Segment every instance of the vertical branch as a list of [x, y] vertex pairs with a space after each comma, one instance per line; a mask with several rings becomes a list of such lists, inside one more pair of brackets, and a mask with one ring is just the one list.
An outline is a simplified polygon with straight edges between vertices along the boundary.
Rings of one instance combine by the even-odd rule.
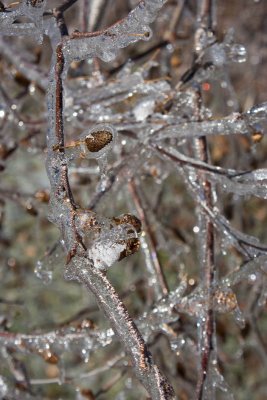
[[52, 152], [56, 149], [62, 154], [58, 157], [62, 158], [61, 163], [61, 187], [59, 187], [59, 192], [63, 191], [72, 208], [75, 209], [77, 208], [74, 201], [69, 182], [68, 175], [68, 168], [67, 163], [64, 156], [64, 123], [63, 100], [63, 85], [62, 76], [64, 69], [64, 57], [62, 49], [62, 44], [60, 43], [56, 49], [55, 79], [55, 129], [56, 145], [53, 147]]
[[55, 112], [56, 116], [55, 123], [55, 132], [57, 140], [57, 144], [59, 147], [59, 151], [64, 152], [64, 143], [63, 120], [63, 90], [62, 75], [64, 68], [64, 58], [62, 50], [62, 44], [59, 44], [56, 49], [56, 64], [55, 69], [56, 93], [55, 91], [56, 97], [56, 105]]
[[[205, 290], [207, 298], [207, 303], [206, 308], [200, 317], [199, 326], [200, 331], [199, 334], [200, 366], [199, 375], [197, 384], [196, 395], [197, 400], [201, 400], [203, 397], [204, 387], [208, 374], [212, 353], [215, 348], [215, 317], [213, 307], [213, 290], [215, 279], [215, 271], [214, 248], [215, 234], [213, 224], [209, 216], [205, 215], [200, 212], [198, 217], [199, 221], [199, 226], [201, 234], [200, 247], [201, 266], [202, 268], [201, 275], [203, 286]], [[214, 0], [201, 0], [199, 4], [197, 21], [198, 25], [195, 35], [195, 54], [197, 55], [205, 49], [206, 41], [210, 32], [212, 32], [213, 26], [213, 16]], [[201, 196], [209, 208], [213, 208], [213, 189], [209, 180], [199, 172], [198, 175], [199, 185], [202, 191]], [[208, 146], [206, 137], [204, 136], [194, 140], [194, 148], [196, 157], [205, 163], [209, 162]], [[201, 117], [202, 99], [200, 89], [195, 91], [196, 99], [196, 113], [197, 121], [201, 121]]]
[[[201, 357], [199, 376], [197, 386], [197, 399], [201, 400], [203, 395], [204, 384], [207, 377], [212, 350], [214, 350], [214, 337], [215, 333], [213, 303], [213, 289], [215, 278], [214, 247], [215, 232], [213, 224], [209, 216], [200, 213], [199, 218], [199, 225], [202, 238], [200, 245], [201, 263], [203, 270], [201, 271], [203, 286], [206, 290], [205, 290], [207, 298], [207, 307], [203, 316], [200, 316], [200, 332], [199, 345]], [[200, 185], [203, 189], [204, 200], [208, 208], [213, 208], [212, 189], [212, 184], [205, 178], [199, 176], [199, 181]], [[208, 156], [207, 141], [205, 137], [200, 138], [195, 140], [195, 146], [199, 154], [199, 158], [203, 161], [208, 162]]]

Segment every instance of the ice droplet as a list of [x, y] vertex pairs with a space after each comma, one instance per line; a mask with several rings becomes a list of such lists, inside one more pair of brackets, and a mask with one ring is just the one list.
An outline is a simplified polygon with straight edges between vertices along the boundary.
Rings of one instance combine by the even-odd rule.
[[247, 54], [246, 50], [244, 46], [240, 44], [234, 44], [228, 47], [228, 56], [230, 61], [234, 62], [241, 63], [245, 62], [247, 58]]
[[36, 263], [36, 266], [34, 270], [35, 275], [40, 279], [41, 279], [44, 284], [49, 284], [52, 282], [53, 274], [52, 270], [50, 268], [49, 264], [46, 263], [40, 260], [39, 259]]

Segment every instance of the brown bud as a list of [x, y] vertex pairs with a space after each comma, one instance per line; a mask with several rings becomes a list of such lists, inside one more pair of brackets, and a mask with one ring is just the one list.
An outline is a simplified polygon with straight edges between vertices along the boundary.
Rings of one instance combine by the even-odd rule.
[[214, 298], [217, 304], [218, 309], [224, 312], [230, 312], [234, 310], [237, 306], [237, 301], [236, 297], [234, 293], [230, 291], [227, 291], [217, 290], [214, 295]]
[[30, 81], [26, 78], [25, 77], [25, 76], [18, 71], [17, 70], [14, 76], [15, 81], [20, 85], [26, 87], [28, 87], [30, 85]]
[[88, 400], [95, 400], [95, 397], [93, 393], [90, 389], [81, 389], [81, 391], [80, 392], [83, 397]]
[[111, 142], [113, 138], [113, 136], [111, 132], [106, 130], [101, 130], [93, 132], [90, 135], [85, 138], [85, 143], [87, 147], [87, 149], [91, 152], [98, 152]]
[[80, 325], [81, 329], [94, 329], [95, 327], [95, 325], [93, 321], [87, 318], [82, 320]]
[[39, 352], [42, 357], [47, 363], [52, 364], [57, 364], [59, 360], [57, 355], [55, 353], [51, 353], [51, 351], [49, 350], [40, 350]]
[[64, 147], [63, 147], [58, 144], [54, 145], [53, 144], [52, 150], [53, 148], [53, 151], [59, 152], [63, 152], [64, 151]]
[[2, 143], [0, 145], [0, 159], [5, 159], [8, 154], [8, 149], [6, 145]]
[[263, 135], [260, 131], [256, 131], [252, 133], [252, 139], [254, 143], [258, 143], [262, 140], [263, 136]]
[[131, 214], [124, 214], [122, 215], [114, 218], [115, 223], [118, 225], [124, 224], [128, 224], [132, 225], [135, 229], [137, 233], [140, 233], [142, 228], [141, 221], [135, 216]]
[[140, 242], [138, 238], [131, 238], [126, 241], [126, 247], [120, 254], [119, 260], [117, 261], [120, 261], [126, 257], [133, 254], [139, 250], [140, 246]]
[[31, 202], [32, 201], [27, 201], [25, 205], [25, 207], [28, 213], [33, 216], [37, 216], [38, 214], [38, 212]]
[[79, 223], [81, 227], [84, 231], [85, 228], [87, 230], [92, 228], [97, 229], [99, 229], [99, 223], [97, 220], [95, 213], [88, 211], [87, 212], [83, 210], [78, 210], [77, 212], [76, 210], [76, 215], [79, 219]]
[[70, 325], [73, 326], [76, 330], [77, 332], [83, 330], [95, 329], [96, 326], [93, 321], [87, 318], [85, 319], [84, 319], [80, 322], [76, 322]]
[[34, 195], [37, 200], [43, 203], [48, 203], [50, 198], [49, 192], [46, 190], [39, 190], [34, 194], [36, 195]]

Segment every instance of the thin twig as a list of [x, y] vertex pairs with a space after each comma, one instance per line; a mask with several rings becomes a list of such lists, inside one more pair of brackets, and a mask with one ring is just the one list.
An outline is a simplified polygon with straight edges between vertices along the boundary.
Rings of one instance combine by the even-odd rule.
[[144, 203], [143, 205], [143, 200], [139, 194], [139, 189], [134, 179], [132, 179], [129, 185], [130, 192], [132, 196], [139, 217], [142, 223], [142, 227], [148, 236], [151, 248], [150, 255], [151, 253], [152, 264], [154, 268], [154, 276], [156, 281], [157, 289], [157, 297], [161, 297], [167, 295], [169, 291], [165, 277], [163, 272], [163, 268], [160, 262], [157, 251], [158, 246], [156, 237], [151, 226], [146, 212], [146, 207]]
[[[213, 292], [215, 280], [215, 255], [214, 251], [215, 241], [215, 235], [213, 223], [207, 215], [199, 214], [199, 226], [204, 237], [200, 242], [200, 246], [205, 247], [200, 249], [201, 265], [203, 269], [201, 272], [203, 284], [207, 292], [207, 309], [204, 310], [204, 315], [200, 317], [200, 329], [199, 348], [201, 360], [200, 361], [200, 367], [196, 391], [196, 400], [202, 400], [204, 393], [204, 386], [208, 375], [211, 358], [215, 343], [215, 316], [213, 306]], [[201, 40], [203, 40], [202, 31], [203, 29], [206, 36], [212, 28], [212, 8], [213, 0], [201, 0], [198, 12], [198, 27], [195, 34], [195, 51], [197, 55], [204, 49]], [[213, 189], [210, 181], [199, 173], [198, 177], [204, 201], [208, 208], [213, 208]], [[194, 140], [195, 151], [200, 160], [206, 163], [210, 162], [209, 161], [207, 138], [204, 136]], [[201, 121], [202, 96], [200, 90], [195, 90], [196, 100], [196, 116], [198, 121]]]

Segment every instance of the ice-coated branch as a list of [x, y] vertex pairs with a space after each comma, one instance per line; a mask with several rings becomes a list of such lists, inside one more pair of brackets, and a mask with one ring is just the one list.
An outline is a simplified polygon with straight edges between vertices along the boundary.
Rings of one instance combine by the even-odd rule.
[[[76, 208], [71, 195], [67, 178], [67, 166], [65, 160], [64, 150], [63, 115], [63, 104], [62, 97], [63, 89], [62, 82], [63, 60], [60, 44], [57, 48], [56, 61], [51, 74], [55, 76], [55, 84], [52, 80], [48, 95], [48, 104], [52, 114], [49, 141], [50, 149], [48, 155], [47, 166], [51, 184], [51, 194], [53, 210], [58, 209], [61, 214], [60, 218], [54, 220], [61, 228], [69, 250], [69, 259], [74, 257], [69, 267], [72, 279], [77, 279], [93, 292], [100, 307], [104, 312], [128, 354], [130, 355], [137, 376], [149, 392], [153, 399], [170, 399], [174, 398], [173, 390], [167, 381], [160, 373], [157, 367], [154, 363], [143, 339], [124, 306], [103, 272], [97, 269], [94, 265], [90, 263], [86, 256], [82, 258], [76, 256], [75, 242], [79, 245], [76, 240], [73, 224], [71, 224]], [[56, 148], [62, 149], [62, 151], [55, 151]]]
[[77, 277], [89, 290], [93, 292], [100, 308], [102, 309], [109, 320], [116, 334], [132, 361], [135, 372], [137, 376], [147, 390], [151, 397], [156, 400], [171, 399], [175, 398], [173, 390], [169, 383], [161, 374], [158, 368], [154, 363], [151, 355], [140, 333], [135, 324], [130, 317], [125, 307], [103, 272], [95, 268], [88, 262], [82, 260], [81, 268], [77, 268]]
[[218, 231], [218, 233], [222, 234], [229, 243], [233, 245], [248, 259], [259, 256], [267, 253], [267, 245], [263, 244], [256, 237], [245, 234], [231, 226], [228, 220], [220, 213], [219, 209], [215, 206], [211, 208], [204, 202], [199, 193], [199, 189], [198, 185], [194, 182], [187, 180], [188, 185], [192, 190], [192, 195], [198, 200], [198, 204], [209, 217]]
[[[155, 135], [155, 139], [160, 140], [175, 138], [181, 139], [205, 136], [227, 135], [251, 135], [253, 139], [253, 134], [255, 135], [257, 131], [260, 127], [260, 123], [266, 124], [266, 118], [263, 112], [261, 114], [260, 110], [266, 110], [267, 106], [265, 102], [243, 114], [237, 113], [232, 114], [231, 116], [220, 119], [216, 119], [205, 121], [192, 121], [176, 123], [174, 121], [171, 125], [163, 126]], [[265, 134], [264, 130], [261, 134]], [[256, 118], [256, 114], [258, 114]]]
[[175, 149], [161, 146], [151, 142], [151, 147], [156, 150], [161, 157], [170, 161], [179, 168], [190, 167], [205, 173], [214, 184], [219, 184], [221, 189], [226, 192], [233, 193], [243, 196], [250, 194], [265, 199], [267, 198], [267, 190], [266, 186], [267, 174], [267, 169], [262, 169], [251, 171], [240, 171], [233, 169], [227, 169], [209, 164], [198, 160], [194, 158], [186, 156]]
[[[23, 0], [18, 7], [13, 10], [9, 10], [5, 9], [0, 13], [0, 35], [19, 36], [32, 36], [40, 42], [42, 41], [43, 18], [42, 20], [44, 9], [46, 4], [46, 0], [31, 1], [27, 0]], [[13, 22], [20, 17], [27, 17], [33, 22], [17, 23]]]
[[[127, 46], [140, 40], [148, 40], [152, 34], [149, 26], [155, 19], [159, 10], [167, 0], [141, 0], [135, 9], [131, 11], [127, 17], [104, 30], [96, 32], [73, 32], [68, 39], [64, 41], [63, 50], [66, 60], [69, 63], [74, 60], [83, 60], [89, 58], [98, 57], [107, 62], [115, 58], [118, 50]], [[77, 39], [80, 45], [77, 47]]]
[[[86, 49], [76, 58], [66, 47], [67, 40], [56, 46], [50, 73], [50, 85], [48, 90], [47, 99], [49, 116], [47, 171], [51, 186], [51, 207], [52, 211], [51, 218], [61, 230], [68, 253], [67, 261], [68, 265], [67, 276], [71, 279], [75, 279], [81, 282], [94, 294], [99, 306], [105, 314], [132, 361], [135, 372], [153, 399], [174, 399], [173, 389], [159, 371], [152, 358], [142, 337], [106, 276], [97, 266], [110, 250], [100, 250], [103, 245], [101, 241], [87, 254], [87, 247], [84, 242], [86, 238], [83, 226], [79, 220], [79, 211], [84, 215], [86, 224], [93, 224], [89, 221], [97, 221], [95, 214], [86, 210], [80, 210], [74, 201], [68, 179], [68, 165], [65, 152], [64, 119], [64, 102], [63, 73], [67, 71], [66, 58], [68, 62], [72, 59], [82, 59], [93, 56], [99, 56], [99, 50], [94, 54]], [[119, 254], [114, 256], [118, 259], [123, 254], [128, 255], [130, 251], [135, 251], [133, 245], [137, 241], [133, 238], [125, 242], [119, 241]], [[148, 2], [141, 2], [144, 7], [144, 17], [149, 23], [153, 19], [149, 13]], [[75, 52], [84, 48], [83, 43], [75, 43]], [[105, 35], [95, 35], [92, 40], [105, 38]], [[95, 260], [94, 256], [100, 251], [102, 255]], [[101, 48], [105, 55], [106, 50], [104, 43]], [[110, 241], [104, 246], [111, 246]], [[117, 34], [123, 36], [119, 29]], [[134, 223], [132, 217], [129, 224]], [[94, 262], [90, 261], [89, 257], [93, 258]], [[123, 25], [123, 21], [116, 26]], [[88, 141], [86, 146], [90, 149]], [[130, 242], [131, 248], [127, 249]], [[90, 42], [90, 46], [94, 44]]]
[[[198, 228], [202, 233], [198, 245], [198, 251], [200, 259], [200, 275], [202, 284], [206, 290], [207, 298], [206, 306], [200, 314], [198, 323], [199, 335], [198, 342], [200, 358], [200, 365], [196, 393], [196, 398], [200, 400], [202, 399], [206, 379], [208, 374], [211, 361], [212, 353], [216, 351], [215, 346], [215, 332], [213, 298], [213, 294], [216, 270], [215, 265], [215, 236], [214, 227], [210, 218], [197, 209]], [[199, 196], [203, 199], [203, 203], [209, 208], [213, 207], [214, 196], [212, 183], [199, 171], [196, 175], [196, 179], [199, 189]], [[206, 137], [203, 136], [193, 140], [193, 148], [196, 158], [203, 162], [208, 163], [209, 159], [208, 146]], [[201, 120], [202, 97], [200, 92], [197, 89], [195, 92], [196, 116], [197, 121]]]

